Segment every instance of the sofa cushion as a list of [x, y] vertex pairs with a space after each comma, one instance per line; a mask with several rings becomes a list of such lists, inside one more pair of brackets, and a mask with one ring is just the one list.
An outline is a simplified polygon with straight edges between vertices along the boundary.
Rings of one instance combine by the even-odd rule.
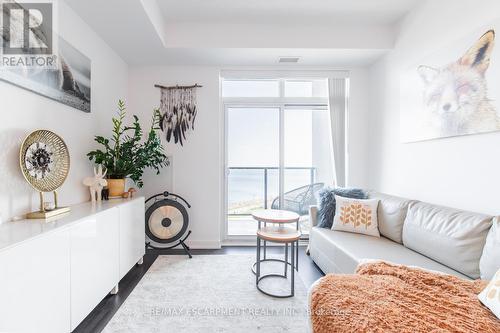
[[480, 259], [480, 271], [481, 279], [486, 280], [491, 280], [493, 277], [496, 271], [500, 269], [500, 218], [498, 217], [493, 220], [493, 224], [488, 233], [482, 255]]
[[380, 193], [372, 190], [369, 194], [369, 198], [379, 200], [379, 204], [377, 212], [378, 216], [378, 225], [380, 234], [398, 243], [402, 244], [402, 236], [403, 226], [406, 216], [409, 204], [416, 201]]
[[378, 259], [404, 265], [420, 267], [426, 269], [445, 273], [468, 279], [466, 276], [441, 264], [384, 237], [377, 238], [371, 236], [331, 230], [322, 228], [314, 227], [310, 233], [310, 254], [312, 258], [325, 273], [353, 274], [357, 266], [366, 259]]
[[403, 229], [403, 244], [407, 247], [437, 261], [474, 279], [480, 278], [479, 263], [488, 231], [492, 223], [492, 217], [486, 215], [462, 211], [421, 202], [410, 203]]

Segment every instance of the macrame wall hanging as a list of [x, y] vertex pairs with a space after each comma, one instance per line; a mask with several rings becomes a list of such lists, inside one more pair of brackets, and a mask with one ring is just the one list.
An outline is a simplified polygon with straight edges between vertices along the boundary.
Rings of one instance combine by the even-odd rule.
[[203, 86], [197, 84], [190, 86], [173, 86], [167, 87], [159, 85], [154, 86], [161, 89], [161, 94], [160, 111], [162, 115], [160, 122], [160, 126], [163, 132], [165, 133], [167, 142], [169, 142], [173, 139], [175, 144], [180, 143], [182, 147], [188, 133], [194, 130], [194, 124], [197, 112], [196, 103], [196, 89]]

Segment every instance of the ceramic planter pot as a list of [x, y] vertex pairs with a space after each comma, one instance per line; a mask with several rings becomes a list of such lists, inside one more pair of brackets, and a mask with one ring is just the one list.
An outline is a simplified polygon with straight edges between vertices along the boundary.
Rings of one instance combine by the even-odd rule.
[[107, 181], [108, 185], [107, 185], [109, 192], [109, 197], [121, 197], [122, 195], [125, 191], [125, 179], [123, 178], [121, 179], [107, 179]]

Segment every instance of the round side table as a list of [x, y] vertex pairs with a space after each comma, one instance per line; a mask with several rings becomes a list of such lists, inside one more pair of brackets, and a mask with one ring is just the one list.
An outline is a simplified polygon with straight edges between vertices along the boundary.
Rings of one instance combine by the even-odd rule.
[[[279, 228], [284, 228], [284, 224], [290, 224], [295, 223], [295, 230], [299, 232], [299, 222], [300, 216], [296, 213], [290, 211], [282, 210], [268, 209], [263, 210], [258, 210], [253, 212], [252, 216], [258, 223], [258, 232], [262, 227], [262, 223], [266, 228], [268, 223], [271, 224], [279, 225]], [[259, 260], [262, 262], [281, 262], [286, 265], [290, 265], [287, 259], [288, 253], [288, 242], [284, 242], [285, 246], [285, 260], [272, 258], [267, 258], [267, 240], [263, 239], [263, 259]], [[298, 241], [295, 250], [295, 262], [294, 266], [298, 271]], [[252, 266], [252, 272], [256, 274], [256, 262]], [[287, 273], [287, 266], [285, 266], [285, 277]], [[259, 256], [260, 254], [260, 248], [259, 250]]]
[[[281, 227], [277, 227], [266, 227], [260, 228], [257, 232], [257, 250], [256, 273], [256, 286], [258, 290], [264, 294], [272, 297], [283, 298], [294, 297], [295, 270], [295, 250], [298, 246], [298, 243], [301, 235], [300, 231], [293, 228], [280, 226]], [[287, 249], [289, 243], [291, 246], [291, 259], [288, 263], [288, 249], [285, 253], [285, 271], [283, 275], [274, 273], [261, 276], [260, 268], [262, 260], [261, 260], [260, 255], [261, 241], [268, 242], [266, 241], [277, 243], [284, 243]], [[261, 288], [259, 284], [261, 280], [271, 277], [279, 277], [287, 279], [287, 265], [291, 265], [291, 272], [290, 293], [285, 295], [276, 295], [269, 291], [266, 291]]]

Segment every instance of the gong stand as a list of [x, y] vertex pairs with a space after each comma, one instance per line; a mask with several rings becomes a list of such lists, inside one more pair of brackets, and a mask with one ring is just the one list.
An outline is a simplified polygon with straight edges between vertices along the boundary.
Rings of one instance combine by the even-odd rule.
[[[191, 230], [187, 231], [188, 224], [189, 220], [187, 211], [181, 201], [190, 209], [191, 206], [185, 199], [178, 195], [165, 191], [149, 198], [144, 202], [154, 201], [146, 211], [145, 224], [146, 235], [154, 242], [162, 244], [167, 244], [164, 246], [156, 246], [151, 244], [151, 242], [146, 242], [146, 249], [164, 250], [171, 249], [181, 246], [189, 257], [192, 258], [189, 247], [185, 243], [186, 239], [190, 236]], [[152, 229], [168, 230], [174, 224], [178, 224], [182, 216], [182, 225], [177, 233], [167, 238], [163, 237], [160, 232]], [[175, 212], [176, 216], [172, 220], [172, 216], [161, 215], [162, 213], [166, 214], [170, 211]], [[154, 223], [154, 228], [151, 227]], [[162, 210], [168, 211], [166, 213]], [[167, 245], [173, 243], [173, 245]]]

